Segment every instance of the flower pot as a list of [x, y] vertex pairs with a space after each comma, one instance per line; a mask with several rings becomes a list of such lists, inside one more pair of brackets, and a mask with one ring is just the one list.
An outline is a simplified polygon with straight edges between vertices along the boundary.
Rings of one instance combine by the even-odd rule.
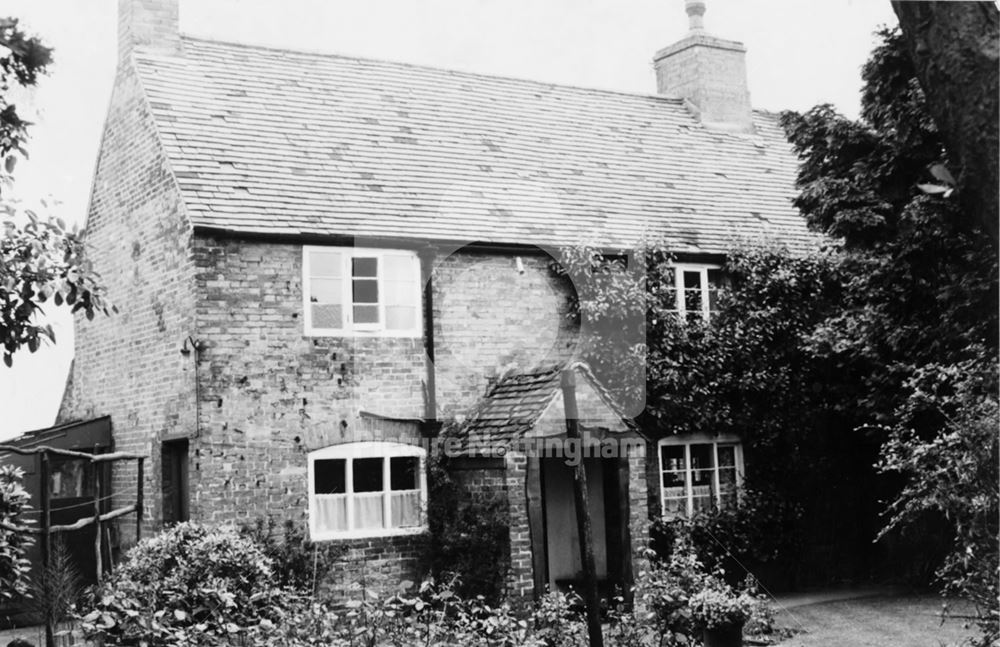
[[742, 630], [743, 626], [742, 623], [737, 625], [728, 625], [712, 628], [706, 628], [703, 633], [703, 643], [704, 647], [742, 647]]

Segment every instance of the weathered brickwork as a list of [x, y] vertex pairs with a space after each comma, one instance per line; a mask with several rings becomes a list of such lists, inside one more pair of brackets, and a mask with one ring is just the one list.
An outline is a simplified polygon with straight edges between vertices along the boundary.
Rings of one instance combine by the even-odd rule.
[[[116, 449], [147, 454], [145, 484], [147, 529], [152, 529], [160, 518], [158, 491], [160, 481], [159, 438], [194, 430], [194, 376], [190, 365], [179, 352], [184, 339], [194, 332], [194, 300], [190, 229], [169, 167], [161, 149], [143, 92], [129, 66], [125, 66], [117, 77], [95, 175], [87, 227], [87, 243], [94, 263], [120, 313], [90, 321], [78, 316], [75, 322], [76, 352], [68, 391], [59, 415], [60, 421], [111, 414]], [[133, 502], [136, 490], [136, 465], [117, 462], [112, 473], [116, 505]], [[128, 543], [134, 523], [121, 523], [124, 543]]]
[[132, 48], [135, 44], [167, 51], [174, 50], [180, 47], [179, 26], [179, 6], [177, 0], [119, 0], [119, 59], [127, 59]]
[[[414, 420], [424, 413], [425, 357], [422, 338], [315, 337], [304, 335], [302, 288], [302, 246], [199, 236], [194, 243], [197, 295], [197, 338], [204, 346], [197, 360], [199, 383], [199, 435], [195, 442], [190, 475], [192, 518], [214, 523], [244, 522], [266, 516], [306, 523], [308, 504], [307, 464], [309, 452], [338, 443], [378, 440], [420, 443], [420, 435], [416, 424], [374, 423], [361, 412]], [[338, 591], [365, 572], [398, 580], [416, 577], [415, 564], [419, 535], [347, 543], [344, 570], [330, 585]]]
[[534, 597], [534, 590], [531, 537], [529, 523], [526, 485], [527, 467], [527, 456], [518, 452], [508, 452], [505, 457], [505, 484], [509, 510], [510, 526], [510, 568], [507, 581], [507, 595], [514, 602], [528, 601]]
[[426, 570], [419, 560], [427, 536], [404, 536], [340, 542], [343, 552], [323, 587], [337, 600], [361, 599], [366, 590], [381, 593], [395, 591], [402, 580], [420, 581]]
[[699, 112], [701, 118], [705, 123], [728, 124], [745, 129], [751, 128], [752, 111], [746, 78], [745, 49], [741, 43], [718, 38], [701, 33], [690, 35], [681, 41], [657, 53], [654, 62], [659, 94], [688, 99]]
[[566, 359], [571, 355], [575, 345], [578, 329], [575, 321], [569, 317], [571, 286], [566, 280], [555, 276], [550, 269], [551, 258], [546, 255], [522, 256], [520, 271], [514, 254], [457, 253], [437, 258], [434, 268], [434, 308], [438, 409], [444, 417], [465, 411], [483, 396], [490, 377], [495, 377], [504, 367], [529, 368]]

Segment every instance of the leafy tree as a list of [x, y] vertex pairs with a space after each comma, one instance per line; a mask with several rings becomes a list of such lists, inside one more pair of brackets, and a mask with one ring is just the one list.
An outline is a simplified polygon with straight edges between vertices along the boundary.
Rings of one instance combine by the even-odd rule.
[[0, 233], [0, 343], [3, 347], [3, 361], [9, 367], [17, 350], [27, 347], [30, 352], [36, 351], [42, 339], [56, 341], [52, 326], [42, 323], [43, 307], [51, 302], [57, 306], [67, 303], [74, 312], [81, 311], [91, 320], [96, 312], [108, 313], [112, 307], [106, 302], [105, 292], [86, 257], [81, 231], [69, 230], [59, 218], [42, 221], [34, 212], [7, 198], [18, 157], [27, 157], [26, 142], [30, 123], [23, 118], [9, 97], [11, 88], [29, 88], [35, 85], [52, 60], [52, 51], [37, 38], [26, 36], [15, 18], [0, 18], [0, 159], [4, 160], [0, 174], [0, 211], [9, 217]]
[[[843, 308], [818, 327], [811, 342], [817, 355], [861, 377], [858, 412], [884, 442], [881, 469], [905, 478], [893, 499], [884, 536], [902, 532], [927, 536], [927, 528], [943, 527], [948, 531], [946, 558], [936, 572], [949, 591], [962, 593], [986, 608], [980, 619], [987, 645], [997, 636], [997, 519], [1000, 509], [995, 448], [997, 421], [998, 268], [993, 229], [997, 215], [995, 201], [978, 202], [976, 184], [993, 172], [955, 138], [955, 123], [940, 121], [917, 77], [927, 76], [927, 60], [916, 64], [899, 30], [882, 30], [880, 43], [865, 66], [861, 121], [851, 121], [820, 105], [804, 114], [787, 113], [781, 118], [801, 160], [798, 205], [812, 227], [840, 241], [840, 265], [846, 278]], [[985, 144], [982, 149], [996, 164], [996, 147]], [[991, 84], [995, 89], [997, 70], [993, 63]], [[956, 182], [951, 168], [962, 169]]]
[[52, 49], [46, 46], [36, 37], [28, 37], [20, 27], [17, 18], [0, 18], [0, 92], [0, 156], [4, 161], [4, 170], [11, 174], [17, 159], [10, 154], [15, 151], [26, 157], [27, 153], [24, 148], [29, 123], [19, 115], [15, 104], [11, 102], [6, 94], [13, 87], [27, 88], [35, 85], [40, 75], [44, 74], [52, 61]]
[[996, 244], [998, 233], [998, 185], [1000, 181], [997, 151], [1000, 146], [1000, 84], [996, 68], [1000, 62], [1000, 13], [995, 2], [893, 1], [892, 5], [898, 18], [908, 53], [913, 62], [918, 80], [927, 98], [927, 106], [951, 155], [959, 195], [965, 211], [980, 222]]

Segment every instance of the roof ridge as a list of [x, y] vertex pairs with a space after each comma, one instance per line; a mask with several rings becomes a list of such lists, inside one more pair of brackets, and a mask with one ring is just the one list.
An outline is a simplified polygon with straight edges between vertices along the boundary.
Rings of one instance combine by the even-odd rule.
[[683, 105], [684, 99], [661, 95], [656, 93], [645, 93], [545, 81], [501, 74], [492, 74], [382, 58], [343, 54], [312, 49], [295, 49], [269, 45], [247, 43], [181, 34], [181, 41], [193, 41], [205, 44], [237, 47], [247, 49], [286, 53], [385, 64], [414, 69], [448, 73], [475, 78], [522, 83], [553, 88], [567, 89], [638, 98], [646, 98], [679, 105]]

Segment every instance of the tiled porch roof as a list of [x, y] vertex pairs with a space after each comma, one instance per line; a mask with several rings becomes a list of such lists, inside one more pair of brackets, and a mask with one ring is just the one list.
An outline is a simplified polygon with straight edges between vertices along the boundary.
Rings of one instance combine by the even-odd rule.
[[504, 374], [490, 389], [465, 420], [446, 426], [442, 434], [460, 441], [460, 453], [473, 455], [487, 451], [492, 452], [522, 437], [532, 429], [555, 398], [561, 396], [561, 376], [564, 369], [568, 366], [574, 369], [578, 375], [589, 382], [606, 406], [627, 425], [632, 427], [633, 423], [623, 415], [610, 394], [597, 380], [587, 365], [580, 361], [569, 365], [562, 363]]

